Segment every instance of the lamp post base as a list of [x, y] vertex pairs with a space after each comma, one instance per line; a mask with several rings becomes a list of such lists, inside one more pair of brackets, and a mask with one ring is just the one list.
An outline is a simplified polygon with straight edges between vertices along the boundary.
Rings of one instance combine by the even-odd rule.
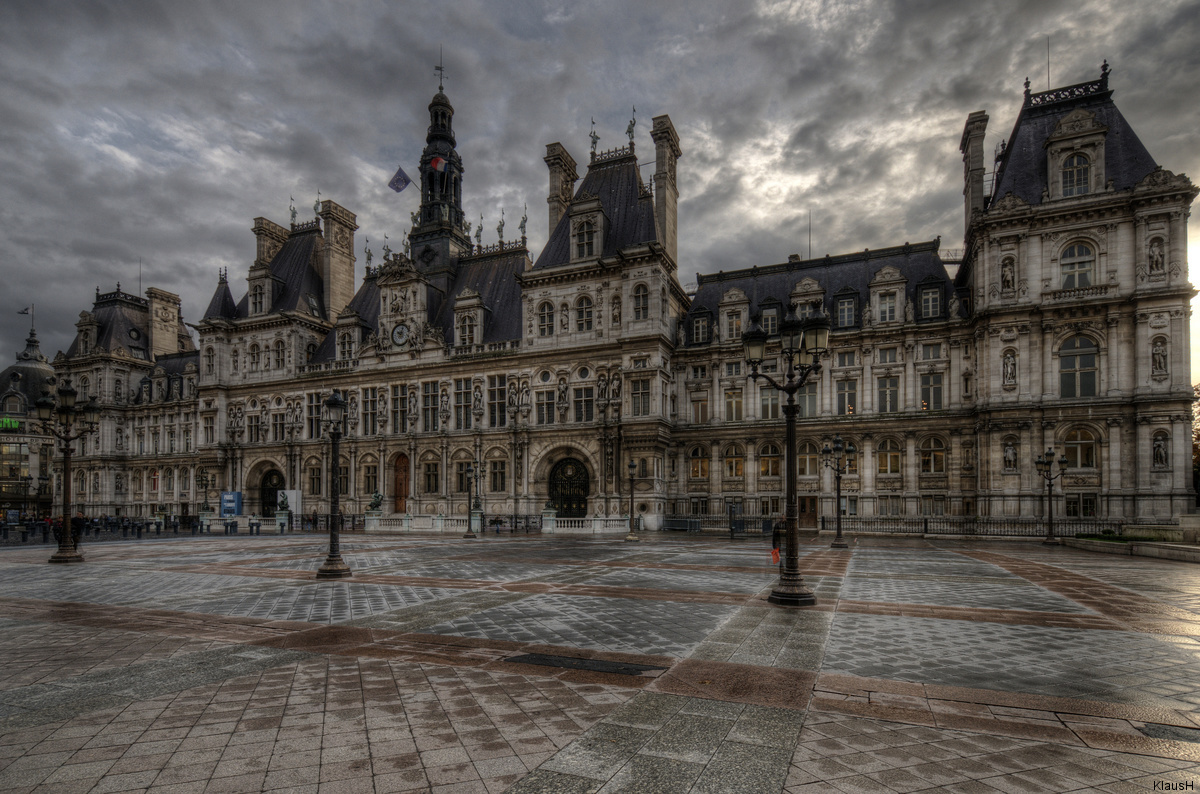
[[341, 559], [340, 555], [330, 555], [326, 560], [318, 569], [316, 573], [316, 578], [321, 579], [338, 579], [351, 577], [352, 573], [347, 564]]
[[771, 603], [783, 606], [812, 606], [816, 604], [815, 594], [806, 587], [781, 586], [773, 590], [767, 600]]
[[640, 538], [632, 530], [627, 535], [624, 540], [627, 542], [640, 542]]
[[830, 548], [839, 549], [848, 549], [848, 544], [844, 540], [840, 539], [836, 539], [831, 543]]
[[77, 551], [73, 550], [60, 550], [53, 554], [48, 560], [48, 563], [55, 564], [61, 564], [82, 563], [85, 561], [83, 555]]
[[468, 532], [463, 535], [463, 539], [476, 539], [479, 537], [475, 533], [469, 530]]
[[1061, 541], [1057, 538], [1050, 538], [1042, 541], [1042, 545], [1053, 546], [1057, 546], [1061, 545]]

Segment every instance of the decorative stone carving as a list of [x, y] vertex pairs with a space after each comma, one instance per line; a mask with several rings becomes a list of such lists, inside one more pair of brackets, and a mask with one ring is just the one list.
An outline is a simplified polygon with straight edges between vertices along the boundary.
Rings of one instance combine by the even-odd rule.
[[1007, 389], [1015, 388], [1017, 384], [1017, 375], [1016, 358], [1015, 353], [1011, 350], [1006, 350], [1003, 356], [1002, 370], [1003, 386]]
[[1166, 435], [1156, 435], [1153, 440], [1153, 447], [1152, 452], [1154, 468], [1161, 469], [1165, 469], [1169, 467], [1169, 462], [1167, 440]]

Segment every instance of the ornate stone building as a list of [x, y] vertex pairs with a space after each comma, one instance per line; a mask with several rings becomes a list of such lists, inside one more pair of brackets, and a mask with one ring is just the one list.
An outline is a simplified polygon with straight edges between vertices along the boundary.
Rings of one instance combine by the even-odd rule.
[[[470, 470], [476, 473], [488, 513], [537, 513], [549, 500], [562, 516], [617, 515], [628, 511], [631, 461], [636, 508], [653, 528], [667, 515], [740, 512], [773, 516], [782, 512], [783, 423], [779, 394], [748, 379], [739, 336], [754, 321], [774, 335], [790, 304], [830, 314], [831, 349], [800, 401], [801, 519], [833, 512], [832, 484], [817, 451], [837, 433], [859, 449], [843, 482], [843, 509], [854, 515], [1037, 515], [1044, 486], [1032, 463], [1049, 446], [1070, 461], [1062, 505], [1069, 516], [1176, 517], [1193, 502], [1190, 477], [1189, 299], [1185, 257], [1187, 215], [1197, 188], [1156, 164], [1111, 100], [1106, 67], [1097, 81], [1026, 96], [1009, 139], [997, 150], [991, 189], [985, 187], [984, 112], [971, 113], [963, 133], [965, 236], [963, 252], [949, 255], [934, 241], [702, 275], [692, 295], [677, 280], [677, 164], [683, 149], [669, 116], [653, 118], [654, 174], [650, 185], [640, 175], [632, 123], [627, 148], [591, 153], [583, 179], [564, 145], [547, 145], [549, 240], [536, 257], [526, 247], [524, 218], [516, 238], [485, 247], [462, 212], [463, 163], [455, 148], [452, 107], [442, 91], [434, 97], [420, 173], [421, 205], [401, 253], [384, 249], [381, 262], [357, 242], [355, 214], [329, 200], [318, 203], [311, 222], [255, 220], [256, 254], [239, 301], [223, 274], [192, 345], [168, 293], [100, 295], [57, 371], [88, 383], [106, 405], [102, 433], [78, 458], [79, 471], [99, 484], [80, 500], [88, 512], [196, 511], [198, 469], [213, 477], [212, 490], [241, 491], [246, 513], [270, 512], [280, 489], [298, 490], [304, 513], [327, 510], [330, 475], [338, 475], [344, 511], [360, 513], [378, 490], [387, 513], [464, 515]], [[340, 461], [330, 461], [321, 404], [333, 389], [349, 403]], [[134, 329], [147, 336], [139, 359], [129, 338]], [[355, 289], [358, 250], [367, 251], [363, 277]]]

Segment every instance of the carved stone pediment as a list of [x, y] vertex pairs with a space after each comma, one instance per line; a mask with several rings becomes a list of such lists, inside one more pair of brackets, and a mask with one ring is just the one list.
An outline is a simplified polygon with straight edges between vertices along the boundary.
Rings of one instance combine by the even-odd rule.
[[1108, 129], [1097, 121], [1094, 114], [1082, 108], [1073, 111], [1060, 119], [1053, 133], [1053, 137], [1058, 137], [1074, 135], [1095, 131], [1102, 131]]
[[1141, 191], [1164, 188], [1171, 188], [1196, 191], [1196, 188], [1188, 177], [1184, 174], [1176, 174], [1159, 166], [1143, 178], [1135, 187], [1135, 191]]
[[872, 279], [870, 283], [874, 285], [882, 283], [903, 280], [903, 276], [898, 268], [890, 265], [880, 268]]
[[739, 288], [734, 287], [724, 293], [721, 302], [722, 304], [744, 302], [748, 300], [746, 294]]
[[999, 200], [990, 206], [990, 211], [995, 212], [1011, 212], [1023, 209], [1028, 208], [1029, 204], [1025, 201], [1011, 192], [1008, 192]]
[[821, 291], [820, 284], [814, 279], [810, 277], [805, 277], [797, 284], [793, 290], [793, 294], [800, 293], [804, 293]]

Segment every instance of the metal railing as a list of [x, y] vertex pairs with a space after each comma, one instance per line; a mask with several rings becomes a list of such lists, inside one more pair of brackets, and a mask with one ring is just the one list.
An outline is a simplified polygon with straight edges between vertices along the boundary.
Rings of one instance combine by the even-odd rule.
[[[842, 532], [918, 536], [962, 536], [1039, 537], [1046, 535], [1046, 521], [1040, 517], [920, 516], [888, 516], [868, 517], [842, 516]], [[784, 521], [783, 516], [667, 515], [663, 522], [663, 530], [708, 533], [741, 533], [770, 535], [775, 523]], [[1126, 525], [1144, 525], [1146, 521], [1132, 518], [1056, 518], [1054, 522], [1054, 535], [1064, 537], [1083, 535], [1120, 534]], [[822, 516], [818, 527], [801, 527], [801, 531], [834, 531], [834, 516]]]

